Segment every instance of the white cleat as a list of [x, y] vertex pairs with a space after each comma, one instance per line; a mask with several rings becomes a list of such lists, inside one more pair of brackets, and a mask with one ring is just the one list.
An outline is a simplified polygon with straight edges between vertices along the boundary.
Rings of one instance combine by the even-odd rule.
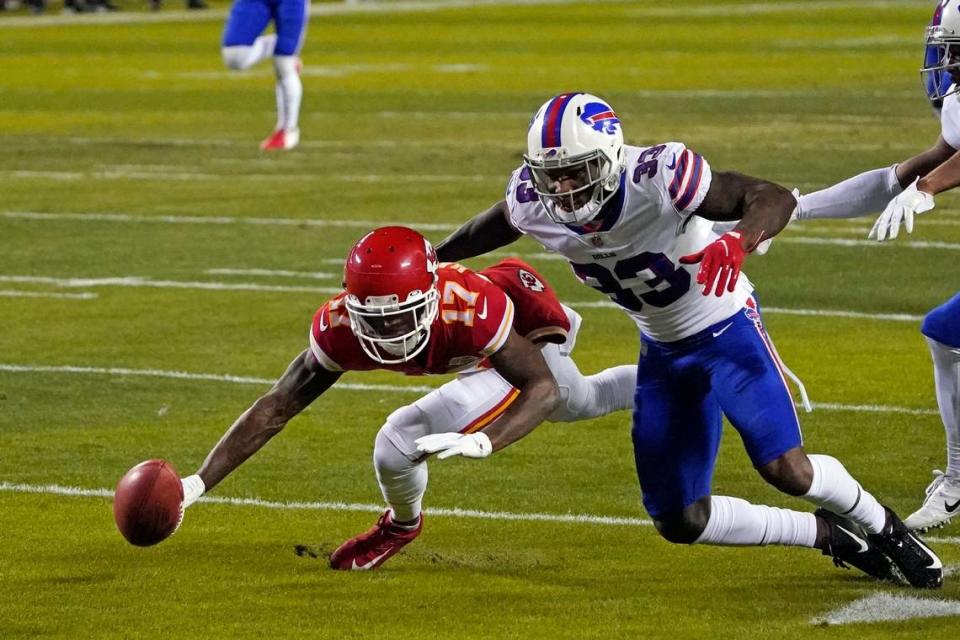
[[921, 507], [904, 521], [907, 528], [913, 531], [923, 531], [945, 525], [956, 515], [960, 512], [960, 481], [947, 477], [942, 471], [936, 470], [934, 474], [934, 479], [926, 489], [926, 497]]

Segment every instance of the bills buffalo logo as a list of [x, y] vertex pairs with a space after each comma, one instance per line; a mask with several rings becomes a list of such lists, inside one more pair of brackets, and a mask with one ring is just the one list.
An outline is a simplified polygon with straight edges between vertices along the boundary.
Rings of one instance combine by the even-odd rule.
[[520, 281], [525, 287], [537, 293], [544, 291], [545, 285], [534, 275], [528, 271], [522, 269], [518, 271]]
[[616, 114], [608, 105], [598, 102], [592, 102], [586, 104], [580, 114], [580, 118], [585, 124], [589, 125], [596, 131], [608, 134], [615, 134], [620, 121]]

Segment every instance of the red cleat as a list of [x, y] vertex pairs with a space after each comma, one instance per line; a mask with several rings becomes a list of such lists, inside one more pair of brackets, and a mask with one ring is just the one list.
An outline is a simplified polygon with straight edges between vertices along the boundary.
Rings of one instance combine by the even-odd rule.
[[330, 566], [335, 570], [367, 570], [376, 569], [418, 536], [423, 529], [423, 515], [421, 514], [417, 528], [412, 530], [404, 530], [393, 527], [390, 509], [382, 514], [373, 528], [345, 542], [330, 555]]
[[289, 150], [295, 148], [299, 142], [299, 130], [295, 129], [284, 130], [279, 128], [260, 144], [260, 149], [269, 151], [278, 150]]

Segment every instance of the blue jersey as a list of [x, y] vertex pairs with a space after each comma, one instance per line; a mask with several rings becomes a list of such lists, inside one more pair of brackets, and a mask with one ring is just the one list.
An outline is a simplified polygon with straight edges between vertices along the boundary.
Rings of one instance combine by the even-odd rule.
[[960, 291], [946, 302], [928, 313], [924, 319], [920, 330], [925, 336], [952, 348], [960, 348]]
[[224, 29], [223, 46], [250, 46], [266, 28], [271, 20], [274, 22], [277, 38], [274, 55], [279, 56], [289, 56], [298, 55], [303, 43], [309, 16], [310, 0], [236, 0], [232, 6]]

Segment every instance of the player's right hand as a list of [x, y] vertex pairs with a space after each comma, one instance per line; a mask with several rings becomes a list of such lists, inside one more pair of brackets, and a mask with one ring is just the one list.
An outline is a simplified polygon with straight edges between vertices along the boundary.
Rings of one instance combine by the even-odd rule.
[[867, 237], [882, 241], [887, 238], [896, 239], [902, 221], [908, 234], [913, 232], [913, 216], [933, 209], [935, 205], [933, 195], [917, 189], [917, 179], [912, 184], [889, 202], [883, 213], [879, 216]]

